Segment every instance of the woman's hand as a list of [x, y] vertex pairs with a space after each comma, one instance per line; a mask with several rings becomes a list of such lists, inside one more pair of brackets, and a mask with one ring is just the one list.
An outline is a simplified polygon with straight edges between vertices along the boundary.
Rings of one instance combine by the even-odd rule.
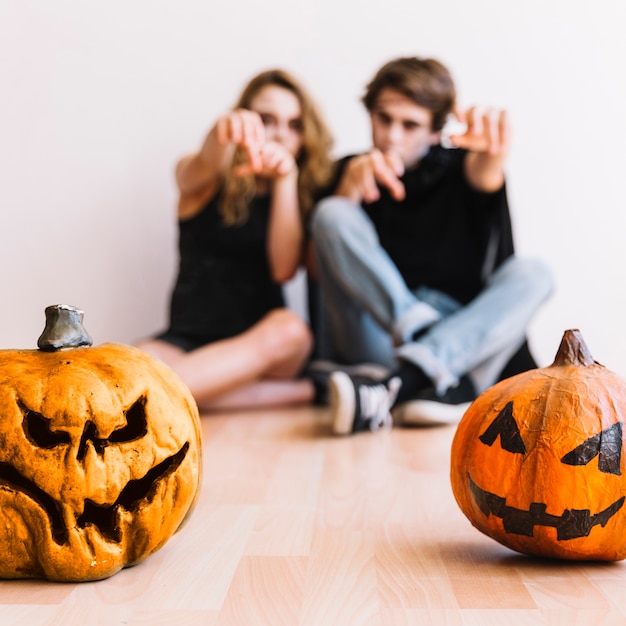
[[296, 164], [293, 156], [282, 144], [275, 142], [267, 142], [260, 146], [255, 153], [255, 158], [254, 162], [250, 159], [242, 164], [236, 166], [234, 171], [236, 175], [241, 176], [254, 175], [267, 178], [278, 178], [288, 174], [296, 169]]
[[256, 112], [244, 109], [238, 109], [221, 116], [217, 121], [215, 127], [215, 133], [218, 144], [225, 146], [229, 144], [239, 146], [244, 150], [246, 162], [252, 172], [256, 172], [262, 165], [261, 151], [265, 143], [265, 129], [260, 116]]

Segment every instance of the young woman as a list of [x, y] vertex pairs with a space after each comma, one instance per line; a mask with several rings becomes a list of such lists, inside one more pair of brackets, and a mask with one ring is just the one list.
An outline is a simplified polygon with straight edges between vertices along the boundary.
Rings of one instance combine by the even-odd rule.
[[312, 349], [312, 336], [305, 322], [285, 306], [281, 284], [292, 278], [303, 261], [306, 216], [312, 207], [317, 190], [327, 182], [333, 165], [329, 155], [332, 138], [312, 99], [293, 77], [281, 70], [270, 70], [257, 75], [246, 87], [234, 109], [217, 120], [198, 152], [183, 158], [176, 167], [176, 178], [180, 193], [178, 209], [180, 262], [178, 278], [171, 299], [169, 329], [154, 339], [139, 343], [139, 347], [168, 364], [188, 385], [202, 410], [254, 407], [312, 401], [315, 388], [310, 380], [298, 377]]

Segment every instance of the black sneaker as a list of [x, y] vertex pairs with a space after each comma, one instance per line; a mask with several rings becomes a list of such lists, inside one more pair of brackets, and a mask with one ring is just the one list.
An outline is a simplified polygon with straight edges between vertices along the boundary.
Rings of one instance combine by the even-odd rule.
[[390, 409], [396, 397], [401, 384], [400, 378], [393, 377], [387, 384], [371, 381], [366, 382], [349, 376], [346, 372], [338, 371], [331, 374], [329, 389], [333, 433], [343, 435], [367, 430], [375, 431], [392, 427], [392, 418]]
[[314, 406], [327, 406], [329, 403], [328, 391], [330, 378], [330, 372], [311, 370], [306, 370], [302, 376], [304, 380], [309, 379], [314, 388], [314, 396], [312, 402]]
[[338, 371], [343, 371], [349, 375], [354, 379], [361, 379], [375, 381], [386, 377], [389, 373], [387, 369], [379, 365], [366, 363], [355, 365], [343, 365], [329, 361], [315, 360], [310, 363], [301, 375], [303, 379], [309, 379], [313, 385], [315, 392], [313, 400], [313, 404], [317, 406], [329, 406], [329, 390], [330, 378], [333, 372]]
[[477, 396], [473, 383], [467, 376], [462, 376], [457, 387], [451, 387], [443, 395], [438, 395], [433, 388], [422, 391], [413, 399], [397, 406], [393, 411], [393, 417], [402, 425], [432, 425], [455, 424], [459, 422], [467, 409]]

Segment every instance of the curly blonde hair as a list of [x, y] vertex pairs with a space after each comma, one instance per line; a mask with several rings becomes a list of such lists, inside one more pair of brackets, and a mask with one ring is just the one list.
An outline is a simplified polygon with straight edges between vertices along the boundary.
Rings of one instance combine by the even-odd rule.
[[[333, 138], [313, 99], [300, 83], [286, 71], [279, 69], [271, 69], [258, 74], [247, 84], [234, 108], [249, 109], [254, 98], [261, 89], [271, 85], [286, 89], [294, 94], [300, 103], [302, 124], [302, 145], [296, 160], [299, 169], [298, 184], [298, 191], [301, 215], [304, 222], [313, 206], [317, 191], [329, 182], [333, 168], [333, 162], [330, 156]], [[255, 193], [255, 183], [254, 176], [234, 176], [233, 167], [243, 161], [243, 152], [239, 147], [235, 152], [232, 167], [225, 173], [219, 210], [225, 224], [230, 225], [242, 223], [248, 219], [250, 203]]]

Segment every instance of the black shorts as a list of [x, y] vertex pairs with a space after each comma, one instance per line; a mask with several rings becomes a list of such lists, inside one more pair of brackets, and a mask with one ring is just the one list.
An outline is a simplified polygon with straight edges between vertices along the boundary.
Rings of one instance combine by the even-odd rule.
[[187, 335], [173, 332], [172, 330], [168, 330], [156, 336], [155, 339], [163, 341], [178, 347], [186, 352], [190, 352], [203, 346], [214, 342], [216, 340], [210, 338]]

